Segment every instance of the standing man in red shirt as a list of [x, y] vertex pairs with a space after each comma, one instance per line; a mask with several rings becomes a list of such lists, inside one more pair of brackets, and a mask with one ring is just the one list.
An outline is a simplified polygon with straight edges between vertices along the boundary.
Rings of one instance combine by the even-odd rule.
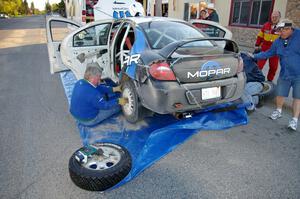
[[[281, 15], [279, 11], [273, 11], [273, 12], [271, 16], [271, 22], [266, 22], [263, 26], [259, 33], [258, 32], [255, 48], [256, 51], [260, 49], [264, 52], [270, 49], [270, 48], [272, 44], [279, 36], [276, 32], [275, 30], [278, 23], [280, 19]], [[274, 56], [269, 58], [269, 69], [267, 77], [268, 82], [269, 81], [273, 81], [275, 75], [278, 67], [278, 63], [279, 59], [278, 56]], [[265, 60], [259, 60], [257, 64], [260, 69], [263, 69], [264, 66], [267, 60], [268, 59], [263, 59]]]

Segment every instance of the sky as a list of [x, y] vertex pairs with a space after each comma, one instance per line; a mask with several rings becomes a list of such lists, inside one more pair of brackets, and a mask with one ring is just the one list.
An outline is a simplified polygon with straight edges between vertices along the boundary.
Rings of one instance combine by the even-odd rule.
[[[27, 0], [29, 6], [30, 8], [31, 2], [34, 2], [35, 9], [36, 8], [40, 10], [44, 10], [45, 6], [46, 0]], [[62, 0], [49, 0], [50, 5], [51, 4], [56, 3], [58, 3]]]

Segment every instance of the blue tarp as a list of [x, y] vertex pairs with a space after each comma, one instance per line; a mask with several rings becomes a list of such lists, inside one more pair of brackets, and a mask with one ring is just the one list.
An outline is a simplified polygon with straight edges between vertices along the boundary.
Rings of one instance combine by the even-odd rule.
[[[128, 123], [121, 113], [119, 113], [105, 120], [97, 126], [92, 128], [79, 125], [80, 135], [82, 139], [83, 145], [91, 144], [97, 142], [110, 142], [124, 146], [130, 153], [132, 157], [132, 169], [125, 179], [124, 179], [113, 188], [115, 188], [133, 179], [133, 178], [184, 142], [193, 135], [201, 130], [221, 130], [240, 125], [244, 125], [248, 123], [246, 111], [241, 104], [241, 108], [230, 111], [222, 112], [207, 111], [196, 114], [191, 118], [187, 119], [179, 120], [170, 115], [159, 115], [157, 114], [152, 117], [147, 118], [135, 124]], [[67, 98], [69, 102], [76, 79], [72, 72], [61, 72], [61, 77]]]

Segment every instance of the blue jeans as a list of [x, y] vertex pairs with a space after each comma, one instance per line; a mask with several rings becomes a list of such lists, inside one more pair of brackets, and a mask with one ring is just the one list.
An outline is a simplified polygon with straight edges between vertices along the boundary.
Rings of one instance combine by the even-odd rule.
[[263, 89], [263, 85], [259, 82], [247, 82], [243, 94], [241, 98], [242, 99], [244, 103], [249, 103], [250, 105], [245, 108], [248, 110], [254, 110], [255, 106], [258, 104], [259, 100], [258, 96], [257, 96], [262, 90]]
[[121, 108], [119, 105], [117, 106], [112, 108], [108, 110], [99, 110], [99, 112], [97, 116], [93, 119], [88, 121], [85, 121], [77, 120], [78, 123], [84, 126], [91, 127], [95, 126], [100, 123], [104, 120], [119, 112], [120, 112]]
[[293, 88], [293, 98], [298, 99], [300, 99], [300, 78], [297, 78], [292, 80], [288, 80], [279, 78], [277, 81], [277, 85], [276, 89], [277, 95], [278, 96], [288, 97], [290, 89], [291, 88]]

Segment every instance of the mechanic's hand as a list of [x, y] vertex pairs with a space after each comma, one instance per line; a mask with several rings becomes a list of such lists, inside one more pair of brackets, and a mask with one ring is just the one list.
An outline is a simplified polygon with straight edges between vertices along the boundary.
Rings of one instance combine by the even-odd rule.
[[119, 98], [118, 100], [118, 104], [122, 105], [123, 106], [128, 103], [128, 98]]
[[121, 86], [119, 86], [111, 88], [113, 89], [113, 92], [121, 92], [122, 90], [121, 91]]

